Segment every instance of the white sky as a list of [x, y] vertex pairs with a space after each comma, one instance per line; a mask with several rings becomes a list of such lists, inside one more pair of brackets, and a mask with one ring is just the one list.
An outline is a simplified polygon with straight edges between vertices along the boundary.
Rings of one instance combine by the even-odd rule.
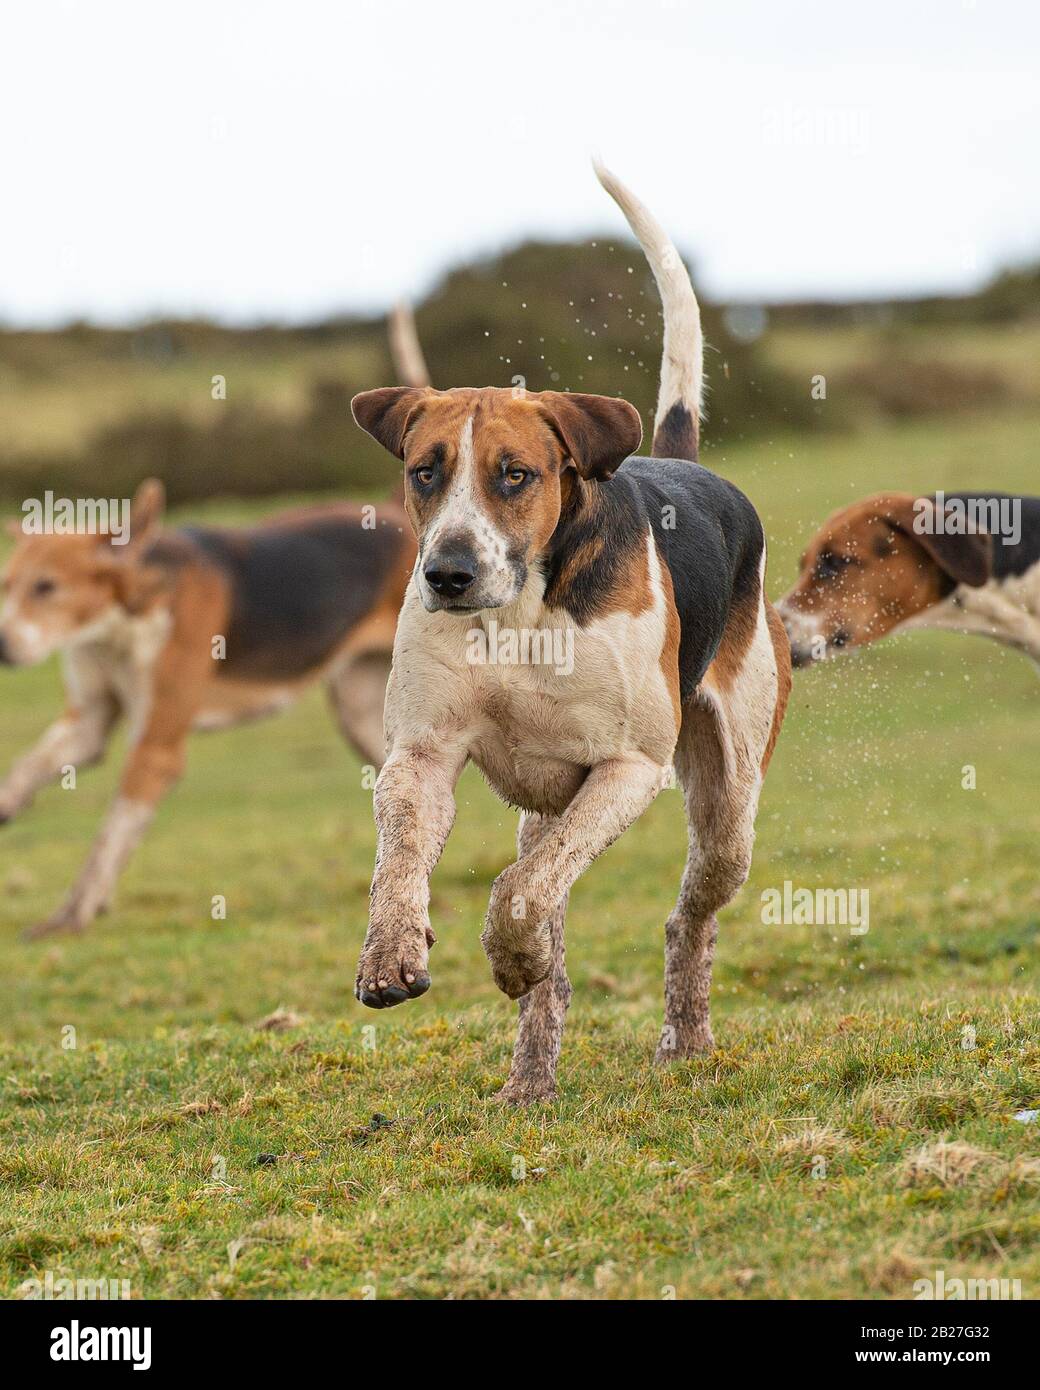
[[482, 0], [281, 0], [92, 0], [35, 0], [5, 7], [0, 58], [1, 221], [0, 321], [45, 324], [80, 315], [108, 323], [160, 311], [299, 320], [343, 309], [378, 309], [402, 292], [419, 295], [451, 261], [532, 235], [575, 236], [622, 227], [587, 164], [595, 148], [649, 204], [696, 263], [700, 282], [717, 298], [895, 294], [972, 287], [1003, 262], [1040, 253], [1040, 6], [1032, 0]]

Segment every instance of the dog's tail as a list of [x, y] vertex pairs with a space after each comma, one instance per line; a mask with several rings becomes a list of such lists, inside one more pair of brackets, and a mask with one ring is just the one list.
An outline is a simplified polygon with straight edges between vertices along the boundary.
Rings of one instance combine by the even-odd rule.
[[699, 308], [686, 268], [667, 234], [643, 204], [598, 160], [593, 161], [598, 180], [622, 210], [649, 263], [661, 295], [664, 317], [663, 353], [653, 438], [652, 455], [697, 461], [703, 373], [703, 341]]
[[414, 315], [410, 304], [403, 299], [394, 305], [389, 317], [388, 328], [391, 356], [398, 384], [414, 387], [424, 387], [430, 385], [430, 376], [418, 337]]

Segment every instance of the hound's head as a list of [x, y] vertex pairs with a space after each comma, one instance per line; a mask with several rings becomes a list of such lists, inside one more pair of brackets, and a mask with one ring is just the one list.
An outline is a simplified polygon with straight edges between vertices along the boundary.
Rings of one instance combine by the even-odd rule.
[[142, 562], [143, 553], [158, 534], [164, 503], [163, 485], [151, 478], [140, 485], [131, 507], [128, 543], [116, 545], [109, 533], [26, 534], [21, 522], [11, 522], [8, 529], [19, 539], [3, 574], [0, 613], [0, 663], [33, 666], [56, 651], [97, 634], [114, 614], [137, 611], [151, 591]]
[[992, 574], [992, 538], [987, 534], [947, 534], [938, 522], [934, 501], [907, 494], [883, 494], [863, 500], [834, 514], [813, 538], [801, 559], [800, 579], [777, 606], [790, 638], [794, 664], [801, 667], [844, 648], [867, 645], [949, 595], [958, 585], [983, 586]]
[[520, 596], [530, 571], [537, 568], [577, 479], [605, 480], [639, 445], [642, 432], [638, 411], [622, 399], [552, 392], [515, 394], [507, 389], [460, 389], [444, 391], [404, 387], [373, 390], [354, 397], [352, 405], [356, 422], [405, 465], [406, 506], [419, 542], [418, 587], [425, 609], [464, 613], [504, 607]]

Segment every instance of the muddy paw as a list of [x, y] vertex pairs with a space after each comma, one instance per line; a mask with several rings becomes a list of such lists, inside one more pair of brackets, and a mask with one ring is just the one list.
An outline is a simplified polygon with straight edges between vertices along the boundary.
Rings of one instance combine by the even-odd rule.
[[430, 988], [431, 978], [428, 969], [428, 950], [435, 940], [434, 934], [428, 926], [422, 934], [412, 934], [393, 940], [380, 940], [364, 948], [358, 969], [355, 985], [355, 998], [370, 1008], [387, 1008], [420, 996]]
[[505, 942], [489, 923], [482, 935], [481, 940], [490, 963], [496, 985], [512, 1000], [527, 994], [549, 975], [552, 963], [550, 941], [548, 931], [537, 930], [525, 934], [521, 941], [513, 937]]

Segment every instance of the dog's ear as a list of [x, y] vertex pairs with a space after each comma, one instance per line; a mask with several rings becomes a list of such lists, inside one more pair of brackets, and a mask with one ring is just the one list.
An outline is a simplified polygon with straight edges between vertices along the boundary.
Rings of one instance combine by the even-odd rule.
[[992, 578], [993, 538], [988, 532], [958, 533], [938, 524], [935, 500], [928, 497], [902, 500], [885, 519], [920, 546], [952, 582], [980, 588]]
[[147, 547], [158, 535], [165, 510], [166, 499], [165, 488], [161, 481], [153, 477], [144, 479], [136, 491], [130, 508], [130, 542], [138, 552]]
[[420, 412], [424, 399], [432, 393], [425, 387], [390, 387], [371, 390], [356, 395], [351, 402], [352, 413], [357, 424], [374, 438], [395, 457], [403, 460], [405, 437]]
[[165, 509], [165, 488], [157, 478], [147, 478], [138, 486], [131, 504], [127, 536], [120, 538], [110, 533], [101, 533], [98, 538], [100, 549], [99, 564], [114, 586], [119, 601], [129, 613], [143, 612], [153, 598], [164, 588], [166, 581], [161, 569], [146, 563], [148, 547], [158, 538]]
[[642, 422], [638, 411], [624, 399], [587, 394], [546, 391], [535, 398], [580, 475], [585, 479], [607, 480], [638, 447], [642, 437]]

